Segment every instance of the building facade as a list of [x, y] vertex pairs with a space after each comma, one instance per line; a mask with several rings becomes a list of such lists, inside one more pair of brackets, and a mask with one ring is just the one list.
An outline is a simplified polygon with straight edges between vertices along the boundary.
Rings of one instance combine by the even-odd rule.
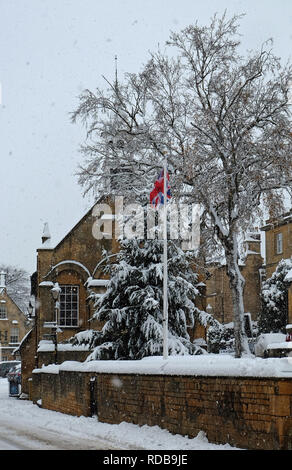
[[[247, 234], [244, 242], [245, 246], [245, 258], [240, 264], [241, 272], [245, 280], [244, 293], [244, 302], [245, 312], [250, 314], [252, 321], [257, 321], [258, 315], [261, 309], [260, 296], [259, 294], [263, 277], [263, 265], [264, 261], [261, 255], [261, 238], [259, 232], [251, 232]], [[214, 315], [219, 322], [224, 324], [233, 322], [233, 309], [231, 292], [229, 284], [229, 280], [225, 263], [219, 264], [208, 265], [208, 270], [209, 274], [205, 281], [206, 287], [205, 293], [206, 297], [207, 310]]]
[[266, 263], [266, 277], [270, 278], [281, 260], [291, 258], [292, 254], [292, 209], [278, 218], [276, 218], [267, 220], [265, 225], [260, 229], [265, 232], [265, 241]]
[[6, 274], [3, 272], [0, 273], [0, 361], [6, 361], [15, 360], [17, 356], [13, 354], [28, 331], [28, 326], [27, 319], [24, 314], [9, 295], [8, 295], [6, 287]]
[[[281, 260], [290, 259], [292, 256], [292, 208], [290, 211], [277, 218], [272, 218], [266, 221], [266, 224], [260, 229], [265, 232], [265, 234], [266, 272], [266, 279], [270, 278], [276, 269]], [[292, 282], [287, 282], [287, 323], [292, 324]]]
[[[112, 207], [113, 214], [105, 214], [99, 219], [99, 223], [104, 218], [106, 227], [104, 238], [97, 238], [94, 229], [97, 217], [94, 205], [60, 242], [52, 247], [50, 234], [47, 225], [44, 230], [41, 247], [37, 251], [37, 269], [33, 276], [33, 294], [36, 300], [34, 329], [27, 336], [20, 349], [23, 359], [23, 368], [26, 384], [33, 370], [49, 362], [60, 362], [67, 360], [64, 344], [77, 333], [91, 329], [99, 329], [103, 326], [92, 320], [94, 310], [92, 294], [100, 295], [105, 291], [108, 280], [103, 269], [110, 259], [114, 261], [119, 248], [114, 231], [114, 208], [110, 201], [103, 201]], [[263, 280], [271, 275], [281, 258], [292, 256], [292, 235], [290, 239], [292, 228], [292, 211], [276, 223], [269, 222], [263, 229], [266, 233], [266, 267], [261, 252], [261, 237], [259, 232], [248, 233], [245, 242], [245, 257], [240, 267], [245, 280], [244, 295], [245, 311], [252, 321], [257, 321], [261, 306], [260, 293]], [[208, 265], [208, 277], [200, 276], [201, 284], [201, 296], [195, 300], [198, 307], [209, 312], [224, 325], [233, 322], [233, 307], [226, 265]], [[206, 338], [206, 329], [202, 327], [190, 332], [192, 338]], [[68, 347], [68, 360], [79, 360], [77, 353]], [[82, 361], [86, 356], [86, 351], [82, 351]], [[290, 305], [292, 313], [292, 288]]]
[[[69, 345], [65, 348], [64, 344], [76, 334], [82, 331], [90, 329], [100, 329], [100, 324], [90, 320], [94, 311], [92, 295], [102, 294], [105, 290], [108, 280], [103, 269], [109, 258], [114, 260], [118, 249], [118, 244], [115, 238], [114, 227], [114, 216], [96, 214], [94, 205], [59, 243], [53, 246], [47, 224], [44, 228], [41, 247], [37, 249], [37, 269], [32, 278], [32, 293], [35, 298], [34, 327], [21, 346], [21, 355], [25, 372], [22, 385], [24, 393], [28, 393], [28, 381], [33, 369], [41, 366], [48, 361], [58, 363], [66, 360], [66, 351], [69, 360], [78, 360], [79, 356]], [[105, 233], [104, 239], [97, 239], [95, 231], [97, 216], [99, 221], [104, 218], [105, 222], [101, 230], [107, 229], [109, 222], [113, 228], [112, 234]], [[106, 200], [102, 202], [111, 208], [111, 202]], [[86, 357], [83, 350], [82, 358]], [[62, 349], [60, 343], [64, 345]]]

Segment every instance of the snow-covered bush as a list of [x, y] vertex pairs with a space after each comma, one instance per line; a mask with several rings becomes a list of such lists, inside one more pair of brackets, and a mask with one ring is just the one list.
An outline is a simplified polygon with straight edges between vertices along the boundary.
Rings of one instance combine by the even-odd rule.
[[[207, 331], [207, 336], [208, 352], [213, 353], [218, 353], [221, 351], [230, 351], [234, 350], [234, 326], [233, 322], [226, 324], [222, 324], [214, 319]], [[254, 349], [254, 341], [258, 334], [258, 327], [257, 322], [251, 320], [248, 328], [245, 324], [245, 329], [248, 340], [249, 348], [252, 353]], [[249, 313], [246, 313], [245, 316], [250, 315]]]
[[234, 332], [233, 323], [225, 325], [218, 322], [208, 328], [207, 335], [208, 352], [213, 353], [218, 353], [222, 350], [226, 350], [233, 349], [234, 345]]
[[[163, 247], [161, 240], [146, 240], [142, 242], [136, 239], [121, 241], [121, 249], [117, 257], [117, 262], [110, 267], [110, 273], [111, 277], [105, 294], [101, 297], [96, 298], [94, 318], [104, 323], [102, 331], [78, 334], [73, 340], [73, 344], [81, 344], [80, 341], [86, 341], [94, 350], [87, 360], [104, 359], [140, 359], [146, 356], [161, 355], [163, 351], [163, 265], [162, 259]], [[171, 239], [168, 243], [168, 346], [170, 355], [199, 354], [204, 352], [201, 348], [192, 343], [187, 328], [193, 328], [197, 321], [201, 323], [207, 320], [207, 313], [200, 311], [195, 305], [194, 301], [199, 292], [196, 286], [198, 282], [198, 275], [193, 271], [189, 258]]]
[[259, 333], [272, 333], [285, 332], [285, 328], [287, 321], [287, 289], [288, 285], [284, 278], [292, 268], [292, 259], [282, 259], [279, 263], [275, 271], [270, 278], [263, 283], [261, 294], [262, 306], [258, 321]]

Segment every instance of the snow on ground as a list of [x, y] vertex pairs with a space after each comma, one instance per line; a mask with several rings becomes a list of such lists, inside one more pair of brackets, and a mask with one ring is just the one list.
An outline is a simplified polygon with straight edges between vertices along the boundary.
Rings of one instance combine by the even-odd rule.
[[139, 426], [124, 422], [117, 425], [98, 422], [96, 417], [76, 417], [40, 408], [30, 401], [9, 397], [8, 392], [8, 383], [7, 379], [0, 378], [0, 450], [18, 450], [22, 449], [43, 450], [92, 450], [96, 449], [143, 450], [183, 450], [187, 451], [196, 450], [236, 450], [228, 444], [224, 445], [217, 445], [209, 443], [203, 432], [199, 433], [197, 437], [190, 439], [186, 436], [174, 435], [156, 426]]
[[[38, 432], [42, 431], [44, 441], [46, 434], [51, 445], [56, 445], [56, 438], [59, 434], [59, 445], [66, 449], [70, 448], [68, 442], [77, 449], [114, 449], [125, 450], [129, 449], [142, 450], [235, 450], [227, 443], [223, 445], [217, 445], [209, 443], [204, 433], [200, 432], [196, 438], [189, 439], [188, 436], [174, 435], [156, 426], [139, 426], [129, 423], [123, 423], [116, 425], [98, 422], [97, 418], [75, 417], [48, 410], [42, 409], [30, 402], [8, 397], [8, 384], [5, 378], [0, 383], [0, 437], [1, 435], [1, 422], [10, 420], [17, 428], [17, 422], [21, 424], [22, 428], [26, 426]], [[59, 365], [50, 365], [34, 370], [34, 373], [57, 373], [61, 370], [101, 372], [114, 373], [162, 374], [173, 375], [193, 375], [259, 377], [292, 377], [292, 357], [264, 359], [250, 355], [237, 359], [229, 354], [208, 354], [197, 356], [170, 356], [166, 361], [161, 357], [153, 357], [145, 358], [139, 361], [95, 361], [83, 362], [67, 361]], [[53, 433], [54, 438], [49, 439], [49, 433]]]

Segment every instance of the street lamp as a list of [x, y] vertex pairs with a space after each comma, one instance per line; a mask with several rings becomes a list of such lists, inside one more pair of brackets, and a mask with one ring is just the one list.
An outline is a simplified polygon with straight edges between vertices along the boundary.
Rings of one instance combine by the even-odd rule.
[[57, 333], [63, 331], [58, 328], [58, 323], [60, 304], [60, 295], [61, 289], [58, 283], [56, 282], [51, 290], [51, 292], [54, 302], [55, 318], [55, 322], [53, 322], [52, 327], [54, 334], [55, 355], [55, 362], [57, 365]]
[[209, 303], [206, 308], [206, 312], [209, 314], [212, 314], [213, 309], [211, 305]]

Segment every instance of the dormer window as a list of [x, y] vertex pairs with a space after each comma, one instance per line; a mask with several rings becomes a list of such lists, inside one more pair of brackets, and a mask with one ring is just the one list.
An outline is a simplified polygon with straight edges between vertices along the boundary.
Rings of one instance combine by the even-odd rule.
[[6, 305], [2, 305], [4, 304], [0, 305], [0, 319], [7, 319], [7, 310]]

